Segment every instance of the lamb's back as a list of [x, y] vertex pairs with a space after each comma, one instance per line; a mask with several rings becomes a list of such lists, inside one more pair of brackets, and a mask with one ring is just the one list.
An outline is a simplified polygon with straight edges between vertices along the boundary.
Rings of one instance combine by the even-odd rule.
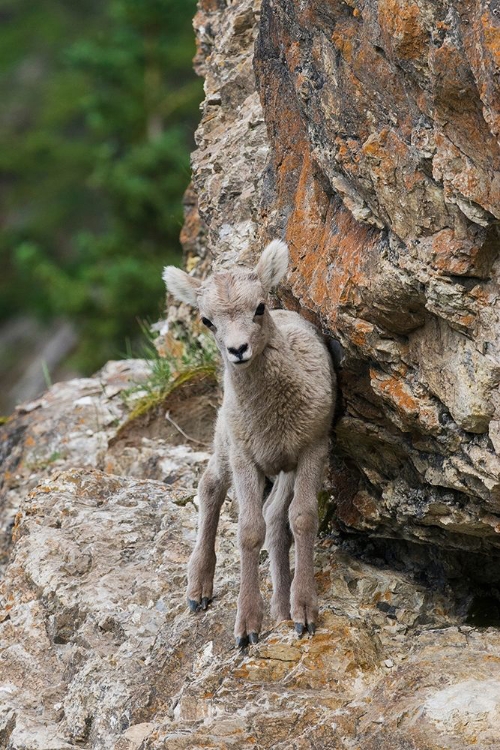
[[335, 379], [330, 355], [322, 336], [316, 327], [295, 312], [284, 310], [273, 310], [271, 314], [275, 323], [284, 337], [293, 355], [295, 360], [302, 370], [308, 371], [312, 374], [322, 369], [331, 381]]

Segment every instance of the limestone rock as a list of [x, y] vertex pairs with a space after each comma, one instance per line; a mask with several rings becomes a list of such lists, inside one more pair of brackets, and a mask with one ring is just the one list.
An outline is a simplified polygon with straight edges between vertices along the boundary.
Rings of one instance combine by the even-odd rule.
[[118, 362], [109, 362], [94, 378], [83, 378], [56, 384], [39, 398], [31, 402], [19, 405], [14, 416], [0, 429], [0, 462], [2, 469], [0, 476], [0, 572], [7, 559], [12, 527], [15, 516], [22, 501], [37, 484], [54, 469], [66, 466], [95, 467], [102, 461], [107, 448], [108, 438], [115, 432], [117, 425], [124, 421], [129, 410], [121, 397], [122, 392], [147, 378], [149, 367], [143, 359]]
[[[242, 653], [235, 648], [232, 635], [237, 597], [238, 563], [235, 520], [229, 506], [223, 510], [217, 548], [216, 597], [208, 612], [192, 616], [185, 603], [186, 564], [195, 539], [197, 509], [192, 500], [195, 487], [173, 490], [162, 482], [118, 477], [88, 467], [55, 472], [23, 501], [16, 525], [16, 541], [1, 589], [0, 630], [0, 744], [9, 750], [42, 750], [84, 747], [94, 750], [159, 750], [163, 748], [353, 748], [437, 748], [494, 747], [498, 736], [500, 636], [497, 631], [464, 627], [453, 596], [415, 582], [411, 577], [355, 558], [328, 538], [318, 544], [316, 559], [321, 608], [319, 627], [315, 637], [298, 639], [290, 622], [275, 626], [266, 615], [261, 642]], [[268, 611], [270, 596], [269, 565], [263, 561], [261, 575]]]
[[150, 364], [144, 360], [127, 360], [119, 362], [110, 362], [92, 378], [77, 379], [56, 384], [37, 400], [19, 406], [13, 416], [0, 430], [0, 573], [8, 560], [12, 530], [19, 507], [33, 489], [42, 482], [49, 484], [51, 473], [69, 468], [98, 468], [108, 472], [159, 480], [173, 487], [192, 486], [208, 460], [218, 397], [216, 381], [213, 374], [200, 371], [185, 379], [163, 400], [132, 420], [134, 405], [144, 394], [140, 386], [150, 377]]
[[[268, 149], [264, 119], [253, 75], [253, 50], [260, 10], [260, 0], [245, 0], [224, 6], [210, 0], [201, 0], [194, 24], [197, 35], [198, 54], [195, 60], [195, 68], [205, 79], [205, 100], [202, 106], [202, 119], [196, 135], [197, 148], [192, 157], [193, 181], [198, 203], [198, 210], [207, 228], [209, 246], [218, 248], [218, 263], [231, 262], [252, 254], [258, 230], [258, 210]], [[186, 246], [193, 241], [193, 233], [185, 230], [182, 243]]]
[[[203, 398], [216, 398], [216, 392], [195, 380], [184, 394], [175, 394], [146, 414], [130, 418], [130, 405], [119, 394], [149, 374], [145, 362], [110, 363], [97, 377], [54, 386], [39, 402], [22, 406], [6, 428], [9, 444], [6, 460], [16, 462], [17, 479], [7, 476], [4, 498], [18, 502], [10, 559], [0, 589], [0, 747], [10, 750], [159, 750], [163, 748], [343, 748], [437, 748], [494, 747], [498, 733], [498, 668], [500, 636], [495, 629], [478, 629], [466, 624], [467, 613], [474, 609], [479, 626], [492, 620], [487, 596], [470, 603], [485, 581], [498, 586], [496, 565], [476, 570], [485, 560], [447, 556], [441, 561], [403, 552], [407, 570], [386, 565], [379, 550], [328, 536], [316, 542], [316, 575], [321, 606], [317, 635], [299, 640], [290, 622], [275, 624], [269, 619], [270, 577], [265, 553], [262, 557], [261, 584], [267, 606], [261, 642], [242, 653], [234, 647], [233, 633], [239, 574], [235, 513], [230, 502], [223, 509], [217, 544], [216, 596], [208, 612], [191, 616], [185, 602], [186, 565], [195, 540], [197, 517], [196, 486], [209, 454], [194, 442], [201, 437], [196, 415]], [[382, 521], [368, 494], [357, 493], [356, 510], [376, 523]], [[190, 446], [183, 443], [161, 415], [168, 408], [191, 434]], [[62, 454], [52, 461], [39, 460], [56, 449]], [[449, 509], [434, 507], [429, 511], [441, 518]]]

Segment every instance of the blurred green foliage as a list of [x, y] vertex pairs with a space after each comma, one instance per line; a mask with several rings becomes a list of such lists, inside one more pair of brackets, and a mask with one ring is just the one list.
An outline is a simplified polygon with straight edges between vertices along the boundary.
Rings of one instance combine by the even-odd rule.
[[1, 202], [0, 267], [0, 320], [25, 311], [44, 318], [69, 317], [78, 325], [81, 340], [72, 365], [84, 372], [91, 372], [109, 358], [124, 353], [127, 341], [140, 334], [138, 319], [157, 318], [163, 306], [162, 265], [180, 260], [178, 237], [182, 223], [181, 196], [189, 181], [189, 154], [203, 86], [193, 73], [194, 37], [191, 24], [196, 0], [79, 0], [45, 0], [44, 4], [21, 0], [0, 0], [0, 198]]

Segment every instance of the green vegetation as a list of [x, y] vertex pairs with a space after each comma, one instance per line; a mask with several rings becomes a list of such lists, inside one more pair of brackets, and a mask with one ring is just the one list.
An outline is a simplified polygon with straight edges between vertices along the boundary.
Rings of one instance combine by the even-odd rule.
[[161, 356], [156, 349], [154, 335], [147, 327], [142, 327], [146, 342], [143, 346], [141, 355], [150, 362], [151, 370], [148, 380], [135, 385], [123, 393], [123, 398], [133, 406], [130, 416], [131, 420], [148, 412], [162, 402], [166, 397], [173, 390], [198, 374], [215, 375], [218, 360], [216, 344], [212, 336], [201, 331], [196, 335], [186, 331], [181, 324], [177, 324], [171, 333], [176, 342], [178, 351], [176, 355], [167, 352], [165, 356]]
[[3, 206], [2, 229], [0, 236], [0, 321], [25, 311], [48, 320], [55, 317], [71, 318], [79, 328], [80, 342], [71, 364], [82, 372], [91, 372], [124, 349], [126, 338], [134, 340], [139, 334], [138, 319], [157, 318], [163, 306], [162, 265], [180, 260], [178, 237], [182, 222], [181, 196], [189, 180], [189, 155], [203, 87], [190, 68], [195, 46], [191, 25], [196, 0], [84, 0], [78, 3], [48, 0], [42, 4], [19, 0], [0, 0], [0, 92], [3, 98], [0, 119], [0, 191]]
[[332, 523], [334, 520], [336, 507], [331, 492], [326, 490], [321, 490], [318, 494], [319, 531], [318, 533], [321, 535], [330, 533], [332, 529]]
[[29, 462], [25, 463], [26, 468], [32, 471], [39, 471], [43, 470], [47, 468], [52, 464], [61, 459], [66, 457], [61, 452], [57, 451], [52, 453], [49, 457], [43, 458]]

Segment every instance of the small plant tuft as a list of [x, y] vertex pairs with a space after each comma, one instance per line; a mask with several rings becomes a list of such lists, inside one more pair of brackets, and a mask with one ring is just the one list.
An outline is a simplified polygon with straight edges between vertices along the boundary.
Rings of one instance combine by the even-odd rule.
[[173, 388], [185, 382], [200, 372], [215, 375], [217, 363], [217, 347], [211, 335], [207, 335], [201, 330], [192, 334], [180, 323], [174, 323], [169, 327], [167, 345], [162, 347], [164, 353], [158, 352], [159, 334], [146, 323], [142, 323], [141, 328], [145, 338], [139, 354], [150, 363], [150, 375], [146, 381], [136, 384], [122, 393], [125, 402], [133, 406], [130, 419], [140, 416], [159, 404]]

